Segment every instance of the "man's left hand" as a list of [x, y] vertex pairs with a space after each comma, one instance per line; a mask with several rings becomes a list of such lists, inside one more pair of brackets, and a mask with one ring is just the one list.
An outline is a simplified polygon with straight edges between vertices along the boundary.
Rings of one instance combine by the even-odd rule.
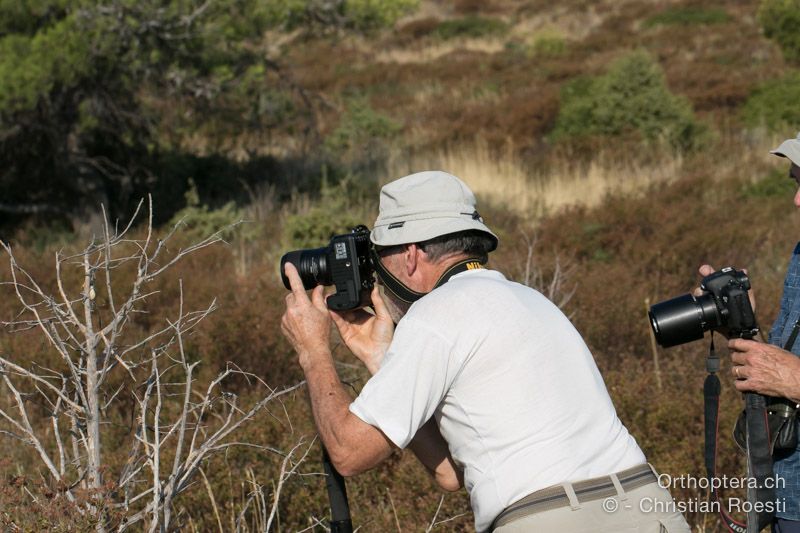
[[794, 401], [800, 401], [800, 358], [776, 346], [760, 342], [738, 338], [729, 340], [728, 345], [733, 363], [732, 374], [736, 377], [735, 386], [740, 391], [756, 392], [764, 395], [789, 398]]
[[294, 265], [287, 262], [285, 266], [285, 273], [290, 282], [291, 293], [286, 296], [286, 310], [282, 318], [281, 327], [282, 331], [297, 352], [300, 365], [305, 369], [314, 363], [316, 357], [330, 353], [330, 331], [331, 321], [323, 293], [324, 287], [320, 285], [314, 288], [310, 300], [306, 293], [298, 273]]

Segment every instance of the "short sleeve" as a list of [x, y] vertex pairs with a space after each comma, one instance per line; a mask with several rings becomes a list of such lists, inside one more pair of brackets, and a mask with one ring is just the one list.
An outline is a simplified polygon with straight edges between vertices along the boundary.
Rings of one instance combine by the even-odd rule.
[[357, 398], [349, 407], [350, 411], [365, 422], [378, 428], [399, 448], [405, 448], [422, 425], [431, 417], [451, 386], [460, 369], [453, 356], [453, 344], [422, 321], [407, 316], [398, 325], [391, 345], [378, 372], [368, 381]]

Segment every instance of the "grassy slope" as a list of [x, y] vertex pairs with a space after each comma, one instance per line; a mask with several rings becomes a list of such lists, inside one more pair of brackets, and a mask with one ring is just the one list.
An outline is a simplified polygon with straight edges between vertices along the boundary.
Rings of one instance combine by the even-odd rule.
[[[781, 72], [785, 68], [777, 47], [762, 37], [755, 16], [758, 2], [647, 2], [634, 0], [590, 2], [516, 2], [497, 0], [485, 3], [481, 16], [504, 21], [509, 26], [505, 32], [487, 36], [442, 40], [435, 31], [436, 25], [474, 14], [474, 4], [462, 2], [451, 4], [425, 2], [416, 16], [400, 22], [396, 31], [369, 38], [323, 39], [300, 43], [289, 50], [287, 59], [295, 65], [299, 81], [326, 94], [334, 106], [326, 116], [329, 127], [336, 125], [335, 106], [347, 94], [360, 93], [368, 95], [373, 106], [404, 123], [406, 138], [418, 147], [438, 146], [482, 137], [499, 146], [510, 141], [516, 149], [528, 154], [546, 149], [541, 138], [549, 131], [558, 109], [558, 92], [566, 79], [603, 72], [610, 60], [638, 47], [648, 49], [664, 68], [671, 89], [688, 97], [700, 116], [727, 127], [736, 122], [734, 112], [756, 84]], [[721, 10], [727, 16], [707, 24], [687, 24], [680, 15], [688, 9]], [[563, 47], [536, 47], [545, 38], [562, 41]], [[678, 13], [659, 24], [658, 14]]]

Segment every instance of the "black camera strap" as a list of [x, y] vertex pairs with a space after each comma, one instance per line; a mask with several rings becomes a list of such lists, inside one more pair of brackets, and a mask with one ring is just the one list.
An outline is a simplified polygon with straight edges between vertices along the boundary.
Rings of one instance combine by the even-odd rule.
[[767, 487], [766, 480], [773, 474], [769, 442], [769, 429], [767, 420], [766, 401], [763, 396], [752, 393], [745, 394], [747, 429], [747, 449], [748, 477], [755, 479], [755, 488], [748, 485], [747, 496], [753, 510], [748, 515], [746, 524], [732, 518], [720, 501], [720, 496], [715, 482], [718, 440], [719, 400], [721, 389], [720, 381], [716, 374], [720, 368], [720, 361], [714, 349], [713, 331], [707, 362], [707, 375], [704, 386], [705, 444], [705, 464], [710, 487], [710, 497], [716, 501], [724, 524], [732, 533], [757, 533], [772, 522], [773, 514], [768, 512], [757, 512], [758, 503], [774, 502], [774, 489]]
[[[373, 247], [370, 251], [373, 266], [385, 288], [393, 294], [398, 299], [409, 304], [414, 302], [429, 293], [418, 292], [409, 288], [384, 267], [376, 251]], [[469, 258], [458, 262], [451, 266], [446, 270], [435, 284], [434, 289], [439, 287], [445, 283], [453, 276], [464, 271], [484, 268], [482, 263], [474, 258]]]
[[[775, 501], [774, 487], [766, 481], [773, 475], [773, 464], [770, 446], [770, 439], [768, 419], [765, 396], [755, 393], [745, 393], [745, 404], [747, 428], [747, 443], [748, 477], [756, 479], [756, 487], [748, 487], [747, 493], [749, 502], [770, 503]], [[748, 515], [748, 531], [760, 531], [773, 521], [774, 513], [764, 511], [758, 512], [758, 507], [754, 505]]]
[[794, 324], [791, 332], [783, 348], [785, 350], [791, 352], [800, 330], [800, 318], [799, 318]]
[[705, 465], [710, 487], [709, 497], [717, 502], [722, 521], [729, 531], [737, 533], [747, 533], [746, 525], [732, 518], [720, 502], [720, 496], [714, 482], [716, 475], [716, 464], [718, 441], [719, 405], [721, 386], [717, 373], [720, 368], [720, 360], [715, 351], [713, 331], [712, 331], [709, 352], [706, 362], [708, 374], [704, 383], [704, 408], [705, 430]]

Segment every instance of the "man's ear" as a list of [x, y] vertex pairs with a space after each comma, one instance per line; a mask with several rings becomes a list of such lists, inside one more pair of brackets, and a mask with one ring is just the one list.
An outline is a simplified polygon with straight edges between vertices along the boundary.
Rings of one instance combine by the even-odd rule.
[[410, 277], [415, 273], [418, 267], [419, 255], [425, 252], [415, 244], [408, 244], [405, 250], [404, 258], [407, 275]]

